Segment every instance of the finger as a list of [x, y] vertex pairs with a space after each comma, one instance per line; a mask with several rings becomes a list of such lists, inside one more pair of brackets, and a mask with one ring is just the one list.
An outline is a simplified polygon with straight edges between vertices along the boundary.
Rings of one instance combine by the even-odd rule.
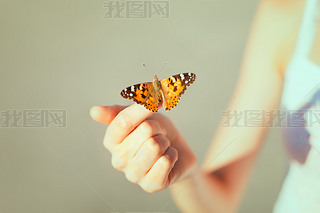
[[131, 178], [131, 180], [129, 181], [135, 182], [145, 176], [146, 174], [159, 158], [163, 155], [170, 145], [169, 141], [165, 136], [161, 135], [157, 135], [157, 136], [150, 138], [146, 141], [143, 144], [135, 156], [135, 157], [130, 160], [129, 165], [126, 170], [127, 176]]
[[[128, 162], [130, 162], [145, 142], [152, 137], [165, 134], [165, 131], [163, 130], [158, 122], [154, 120], [145, 120], [133, 131], [129, 134], [129, 136], [125, 138], [123, 142], [116, 146], [109, 147], [105, 147], [112, 152], [112, 164], [116, 169], [121, 170], [128, 165]], [[167, 149], [165, 147], [165, 149], [163, 152]]]
[[119, 144], [119, 149], [126, 150], [127, 150], [128, 156], [131, 158], [133, 158], [142, 146], [149, 138], [159, 135], [166, 135], [166, 131], [164, 127], [162, 127], [158, 121], [154, 120], [152, 120], [148, 118], [148, 119], [144, 121], [133, 131], [125, 138], [121, 144]]
[[169, 147], [165, 152], [155, 163], [140, 183], [140, 185], [145, 191], [150, 192], [154, 192], [167, 188], [169, 185], [172, 177], [174, 176], [170, 174], [170, 173], [175, 164], [178, 159], [178, 153], [176, 149], [172, 147]]
[[106, 124], [110, 124], [119, 112], [126, 108], [126, 106], [114, 105], [110, 106], [93, 106], [90, 110], [90, 114], [93, 120], [94, 120], [98, 122]]
[[107, 132], [104, 140], [104, 144], [106, 147], [116, 145], [114, 144], [119, 144], [127, 137], [130, 132], [147, 118], [152, 115], [153, 112], [150, 111], [146, 109], [142, 106], [137, 104], [134, 104], [130, 106], [119, 112], [118, 114], [110, 124], [108, 128], [107, 127]]
[[[132, 164], [128, 166], [128, 163], [131, 161], [142, 146], [147, 140], [153, 137], [166, 134], [157, 121], [153, 120], [145, 120], [133, 131], [129, 135], [129, 136], [125, 138], [123, 142], [116, 146], [106, 147], [109, 151], [113, 152], [112, 153], [112, 166], [116, 169], [121, 171], [127, 166], [132, 168]], [[167, 149], [166, 147], [161, 154]], [[138, 170], [132, 169], [136, 171]]]

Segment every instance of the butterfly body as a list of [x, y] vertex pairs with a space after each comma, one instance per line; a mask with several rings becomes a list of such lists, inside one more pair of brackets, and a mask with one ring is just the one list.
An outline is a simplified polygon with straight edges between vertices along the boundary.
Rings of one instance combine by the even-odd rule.
[[154, 92], [156, 97], [155, 98], [159, 101], [157, 102], [162, 103], [162, 94], [163, 92], [161, 88], [161, 82], [159, 81], [157, 76], [155, 76], [153, 80], [153, 84]]
[[165, 110], [170, 110], [177, 105], [180, 99], [181, 95], [185, 92], [186, 88], [194, 82], [197, 76], [193, 73], [182, 73], [167, 78], [159, 81], [157, 76], [154, 77], [153, 82], [147, 82], [133, 85], [122, 90], [121, 95], [124, 98], [130, 99], [134, 101], [139, 104], [144, 105], [145, 108], [154, 112], [158, 112], [158, 105], [164, 103]]

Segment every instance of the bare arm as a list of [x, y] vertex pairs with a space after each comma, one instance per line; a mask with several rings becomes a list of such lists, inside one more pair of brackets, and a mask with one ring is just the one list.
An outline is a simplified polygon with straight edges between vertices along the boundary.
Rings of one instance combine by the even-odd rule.
[[[267, 129], [264, 127], [223, 127], [220, 125], [211, 144], [209, 151], [201, 168], [197, 167], [189, 177], [175, 183], [171, 187], [172, 195], [180, 209], [184, 212], [234, 212], [237, 208], [238, 204], [241, 199], [249, 174], [254, 162], [255, 157], [258, 151]], [[279, 1], [263, 0], [259, 5], [248, 41], [244, 56], [238, 83], [233, 96], [227, 110], [234, 111], [255, 110], [267, 112], [278, 108], [281, 94], [283, 78], [281, 71], [284, 67], [279, 54], [282, 54], [283, 41], [285, 41], [292, 24], [296, 24], [290, 15], [292, 10], [283, 11], [283, 6], [288, 6], [280, 4]]]
[[[111, 154], [111, 161], [114, 168], [124, 173], [128, 180], [139, 185], [144, 190], [151, 193], [162, 190], [170, 186], [173, 197], [177, 204], [183, 212], [216, 212], [221, 213], [235, 211], [242, 196], [249, 174], [266, 131], [265, 127], [219, 127], [210, 147], [207, 157], [202, 167], [197, 165], [196, 157], [174, 125], [168, 118], [159, 113], [153, 113], [136, 104], [126, 107], [117, 105], [103, 107], [99, 106], [91, 108], [91, 115], [94, 120], [108, 125], [104, 140], [104, 144]], [[286, 36], [291, 35], [290, 26], [297, 26], [297, 20], [291, 18], [292, 10], [284, 10], [285, 6], [304, 1], [263, 0], [259, 7], [248, 41], [237, 87], [227, 110], [255, 110], [267, 112], [277, 108], [279, 103], [282, 87], [283, 78], [280, 70], [285, 67], [282, 57], [286, 55], [283, 51], [284, 41], [288, 40]]]

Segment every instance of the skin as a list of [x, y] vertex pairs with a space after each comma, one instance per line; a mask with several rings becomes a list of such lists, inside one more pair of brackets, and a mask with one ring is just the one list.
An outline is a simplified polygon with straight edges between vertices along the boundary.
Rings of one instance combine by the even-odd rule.
[[[202, 165], [198, 163], [194, 154], [183, 137], [167, 117], [158, 113], [153, 113], [136, 104], [127, 107], [118, 105], [108, 106], [95, 106], [90, 111], [92, 118], [97, 121], [109, 125], [103, 142], [105, 147], [112, 153], [112, 164], [114, 168], [123, 172], [128, 180], [141, 186], [143, 190], [152, 193], [165, 189], [169, 187], [174, 200], [182, 212], [235, 212], [240, 202], [255, 159], [263, 141], [267, 128], [233, 127], [219, 127], [214, 136], [205, 160]], [[239, 110], [252, 109], [270, 111], [279, 107], [284, 77], [284, 71], [292, 55], [298, 32], [305, 1], [301, 0], [290, 1], [282, 0], [263, 0], [259, 4], [248, 40], [236, 89], [226, 110]], [[319, 64], [320, 45], [315, 45], [310, 54], [310, 59], [314, 62]], [[314, 44], [320, 44], [320, 35], [319, 30]], [[220, 154], [227, 146], [228, 150]]]

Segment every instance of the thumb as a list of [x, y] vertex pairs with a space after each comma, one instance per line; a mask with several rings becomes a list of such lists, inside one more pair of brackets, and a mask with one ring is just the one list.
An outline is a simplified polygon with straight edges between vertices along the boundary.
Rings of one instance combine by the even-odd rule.
[[116, 117], [119, 112], [126, 108], [126, 106], [117, 105], [113, 105], [111, 106], [93, 106], [90, 110], [90, 114], [93, 120], [97, 121], [98, 122], [106, 124], [110, 124], [115, 117]]

